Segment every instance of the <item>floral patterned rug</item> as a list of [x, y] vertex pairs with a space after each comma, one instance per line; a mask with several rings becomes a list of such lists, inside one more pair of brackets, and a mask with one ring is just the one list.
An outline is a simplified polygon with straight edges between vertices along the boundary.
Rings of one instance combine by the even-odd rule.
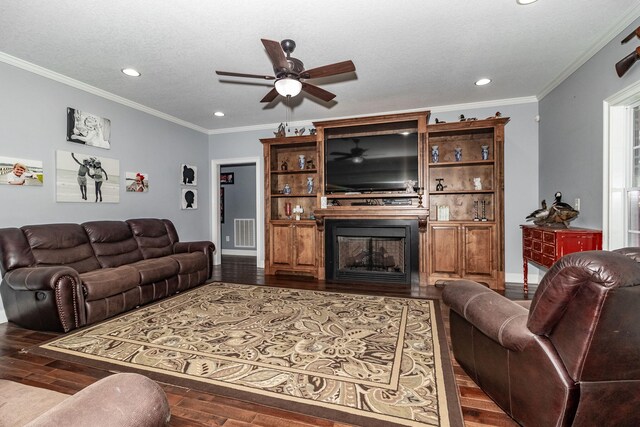
[[371, 426], [380, 425], [437, 426], [462, 425], [458, 398], [441, 322], [435, 322], [440, 313], [437, 300], [409, 299], [221, 283], [212, 283], [53, 340], [36, 349], [60, 358], [66, 355], [77, 361], [102, 366], [113, 364], [143, 372], [153, 378], [195, 388], [343, 422]]

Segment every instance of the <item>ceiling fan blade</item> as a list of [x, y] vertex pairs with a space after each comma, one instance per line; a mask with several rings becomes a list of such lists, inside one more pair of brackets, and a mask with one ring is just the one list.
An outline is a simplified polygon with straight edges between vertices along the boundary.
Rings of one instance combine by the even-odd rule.
[[334, 155], [347, 156], [351, 156], [351, 153], [339, 152], [331, 152], [330, 155]]
[[254, 78], [258, 78], [266, 80], [275, 80], [275, 76], [260, 75], [250, 74], [240, 73], [230, 72], [220, 71], [216, 71], [216, 74], [219, 75], [226, 76], [239, 77]]
[[270, 60], [276, 69], [289, 69], [289, 65], [286, 58], [281, 46], [279, 42], [265, 39], [261, 39], [262, 42], [266, 50]]
[[336, 95], [323, 89], [319, 87], [305, 82], [306, 83], [302, 83], [302, 91], [304, 91], [311, 95], [320, 99], [327, 102], [335, 98]]
[[640, 27], [639, 27], [635, 30], [624, 39], [622, 40], [621, 44], [624, 44], [628, 42], [634, 38], [635, 37], [636, 37], [640, 38]]
[[262, 99], [260, 102], [262, 102], [267, 103], [272, 101], [279, 95], [276, 89], [274, 88], [272, 88]]
[[323, 66], [307, 70], [301, 73], [300, 77], [305, 79], [309, 79], [325, 77], [346, 73], [355, 71], [355, 66], [351, 60], [341, 62]]
[[[621, 77], [640, 59], [640, 45], [630, 54], [617, 63], [615, 66], [618, 76]], [[304, 90], [304, 85], [303, 88]]]

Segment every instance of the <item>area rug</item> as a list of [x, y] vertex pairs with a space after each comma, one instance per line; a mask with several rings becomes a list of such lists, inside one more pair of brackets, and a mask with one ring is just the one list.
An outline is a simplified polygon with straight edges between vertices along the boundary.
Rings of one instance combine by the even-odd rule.
[[212, 283], [64, 336], [28, 351], [105, 368], [142, 372], [157, 380], [342, 422], [366, 426], [435, 426], [462, 425], [461, 412], [437, 301], [222, 283]]

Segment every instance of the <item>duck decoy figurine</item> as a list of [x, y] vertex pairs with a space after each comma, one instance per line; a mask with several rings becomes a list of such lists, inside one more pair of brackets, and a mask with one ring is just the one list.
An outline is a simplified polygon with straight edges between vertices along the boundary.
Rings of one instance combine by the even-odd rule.
[[542, 200], [541, 205], [542, 207], [533, 211], [533, 212], [526, 217], [526, 221], [533, 221], [537, 225], [542, 225], [547, 218], [549, 214], [549, 210], [547, 206], [546, 200]]
[[561, 223], [567, 228], [569, 227], [569, 223], [577, 218], [579, 214], [579, 211], [575, 210], [572, 206], [562, 201], [562, 193], [558, 191], [555, 194], [555, 200], [550, 209], [549, 214], [545, 222], [551, 225]]

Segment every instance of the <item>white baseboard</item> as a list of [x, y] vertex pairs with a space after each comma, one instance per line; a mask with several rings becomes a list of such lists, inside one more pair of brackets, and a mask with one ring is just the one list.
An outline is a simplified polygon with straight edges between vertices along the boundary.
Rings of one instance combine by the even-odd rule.
[[0, 323], [4, 323], [8, 322], [8, 320], [6, 316], [6, 314], [3, 308], [1, 306], [0, 309]]
[[229, 249], [222, 249], [221, 253], [224, 255], [246, 256], [257, 256], [257, 250], [251, 250]]
[[[523, 284], [523, 273], [505, 273], [505, 283], [512, 283]], [[537, 272], [529, 272], [528, 277], [528, 285], [536, 285], [539, 283], [540, 277]]]

